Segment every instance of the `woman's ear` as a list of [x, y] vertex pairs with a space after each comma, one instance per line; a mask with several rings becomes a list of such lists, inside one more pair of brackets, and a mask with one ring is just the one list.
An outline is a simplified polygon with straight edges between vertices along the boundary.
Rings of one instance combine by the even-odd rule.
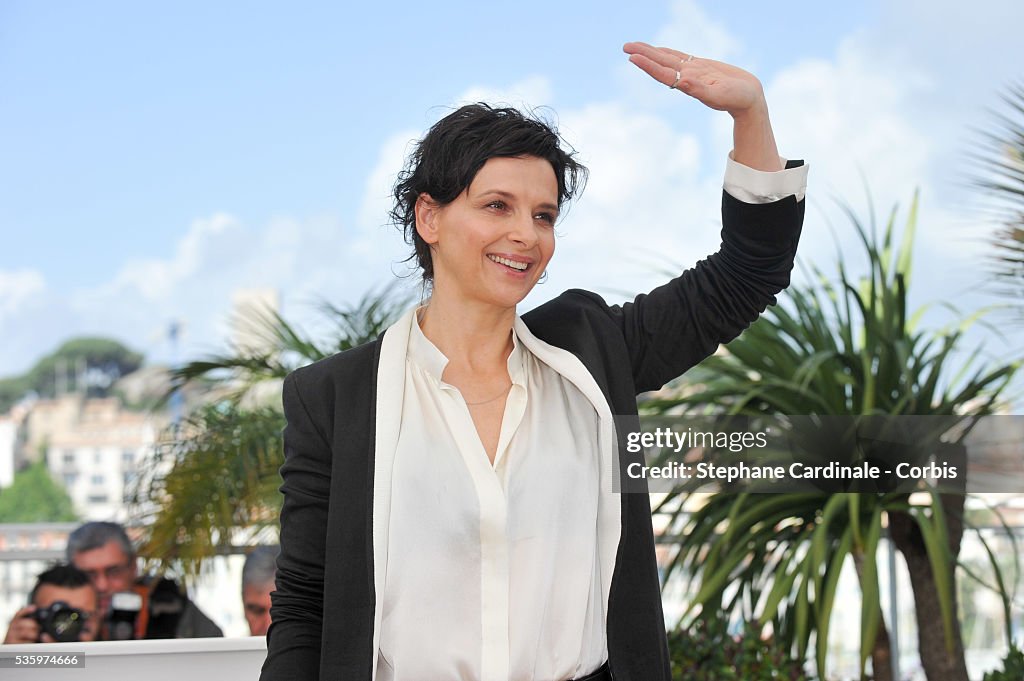
[[418, 198], [415, 207], [415, 228], [420, 237], [428, 244], [433, 245], [438, 241], [438, 217], [442, 207], [434, 201], [430, 195], [425, 193], [421, 193]]

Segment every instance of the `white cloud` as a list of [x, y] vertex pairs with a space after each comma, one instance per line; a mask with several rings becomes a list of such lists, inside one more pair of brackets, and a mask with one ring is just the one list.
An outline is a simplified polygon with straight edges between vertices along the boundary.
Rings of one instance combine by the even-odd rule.
[[861, 173], [868, 178], [877, 199], [885, 206], [897, 198], [906, 199], [926, 176], [934, 143], [911, 113], [911, 103], [927, 82], [923, 75], [905, 71], [895, 72], [880, 67], [870, 48], [857, 40], [848, 40], [840, 46], [834, 60], [805, 60], [783, 70], [765, 85], [780, 146], [813, 159], [820, 190], [845, 196], [862, 189]]
[[15, 313], [45, 291], [46, 285], [43, 275], [36, 270], [24, 269], [9, 271], [0, 271], [0, 322], [6, 317]]
[[[581, 159], [591, 167], [592, 174], [587, 193], [587, 201], [604, 211], [639, 200], [667, 201], [679, 191], [686, 193], [696, 179], [700, 161], [698, 142], [692, 134], [677, 132], [665, 118], [649, 114], [639, 114], [618, 103], [601, 103], [570, 111], [564, 115], [563, 129], [578, 142]], [[662, 193], [666, 188], [675, 186], [680, 189], [670, 194]]]
[[231, 268], [238, 260], [238, 254], [234, 249], [245, 244], [242, 227], [234, 217], [220, 213], [207, 218], [195, 220], [177, 246], [174, 256], [169, 259], [128, 260], [113, 280], [92, 291], [83, 292], [83, 297], [104, 296], [116, 291], [130, 291], [151, 302], [165, 302], [183, 282], [194, 279], [203, 269], [213, 263], [219, 268]]
[[695, 0], [674, 0], [670, 5], [671, 21], [656, 34], [656, 45], [671, 47], [682, 51], [723, 61], [734, 59], [740, 50], [740, 43], [722, 23], [711, 18]]
[[412, 152], [414, 143], [422, 135], [418, 130], [405, 130], [392, 135], [382, 144], [375, 164], [368, 175], [359, 214], [359, 229], [364, 233], [357, 247], [364, 254], [379, 248], [379, 233], [382, 226], [387, 224], [389, 212], [392, 206], [392, 191], [399, 172], [404, 166], [405, 158]]
[[64, 303], [50, 287], [41, 273], [31, 269], [20, 269], [11, 271], [0, 271], [0, 350], [0, 377], [19, 374], [25, 371], [44, 354], [53, 350], [65, 338], [64, 331], [69, 321], [73, 316]]

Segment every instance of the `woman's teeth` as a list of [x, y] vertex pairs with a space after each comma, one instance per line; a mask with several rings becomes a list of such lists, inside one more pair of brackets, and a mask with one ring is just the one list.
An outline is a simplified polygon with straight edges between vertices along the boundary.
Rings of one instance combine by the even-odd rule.
[[515, 261], [492, 255], [487, 255], [491, 260], [498, 263], [523, 272], [528, 267], [528, 263]]

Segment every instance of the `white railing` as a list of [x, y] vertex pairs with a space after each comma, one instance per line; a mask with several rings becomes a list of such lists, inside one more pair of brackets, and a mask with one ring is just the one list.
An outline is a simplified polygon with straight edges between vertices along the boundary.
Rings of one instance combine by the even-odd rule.
[[[179, 639], [77, 643], [57, 643], [18, 645], [0, 645], [0, 677], [6, 681], [36, 681], [67, 678], [82, 681], [212, 681], [257, 680], [266, 654], [266, 637], [233, 638]], [[61, 656], [69, 653], [81, 654], [85, 666], [71, 669], [45, 668], [14, 665], [18, 656]]]

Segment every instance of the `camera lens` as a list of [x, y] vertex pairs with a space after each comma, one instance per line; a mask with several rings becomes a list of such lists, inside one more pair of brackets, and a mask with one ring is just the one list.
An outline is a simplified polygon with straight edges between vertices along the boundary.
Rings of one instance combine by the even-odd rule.
[[86, 613], [63, 602], [57, 601], [46, 607], [36, 611], [35, 616], [40, 625], [41, 631], [47, 634], [58, 642], [71, 642], [78, 641], [82, 629], [87, 617]]
[[67, 642], [78, 641], [80, 633], [84, 623], [84, 619], [79, 611], [71, 609], [54, 612], [48, 630], [55, 640], [59, 642]]

